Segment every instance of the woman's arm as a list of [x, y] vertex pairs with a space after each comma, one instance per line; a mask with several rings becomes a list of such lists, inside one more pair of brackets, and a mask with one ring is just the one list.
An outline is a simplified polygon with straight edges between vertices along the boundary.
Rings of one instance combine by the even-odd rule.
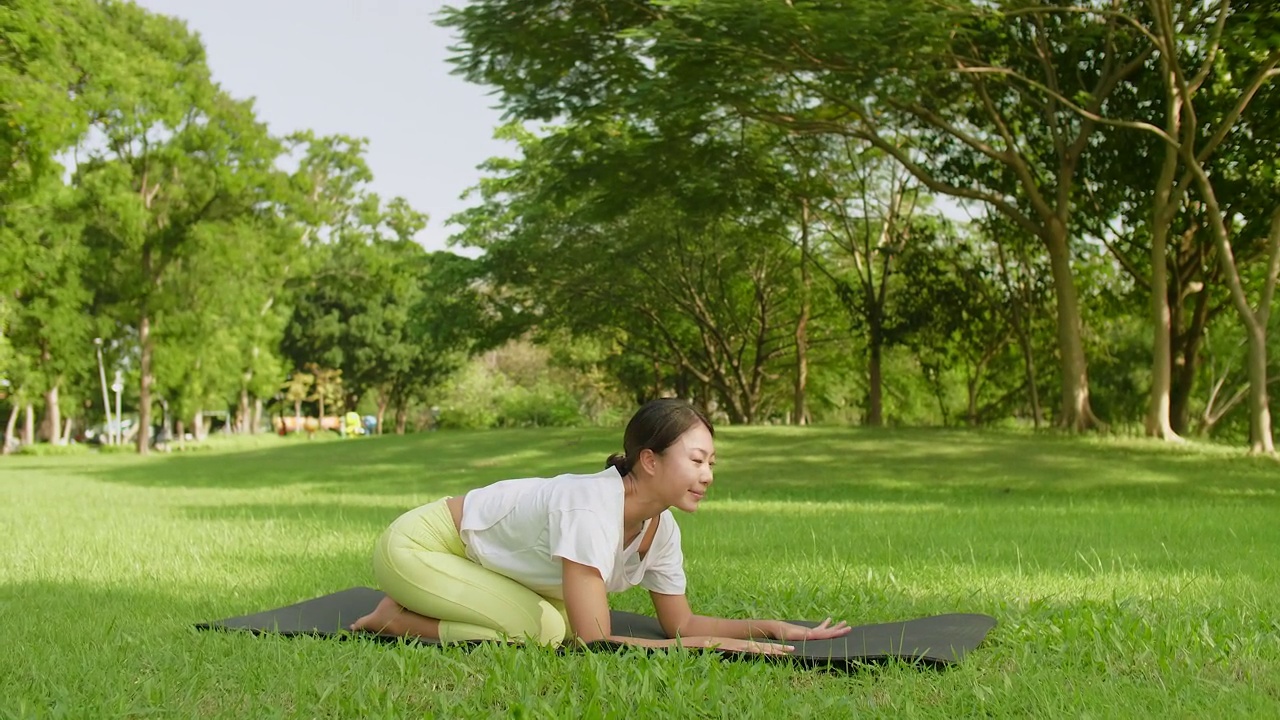
[[762, 638], [785, 640], [813, 640], [835, 638], [846, 634], [852, 629], [842, 621], [833, 625], [829, 618], [817, 627], [811, 628], [775, 620], [745, 619], [729, 619], [698, 615], [692, 612], [685, 595], [669, 595], [650, 592], [651, 597], [660, 623], [669, 637], [711, 636], [743, 639]]
[[698, 634], [686, 634], [669, 640], [651, 640], [613, 634], [604, 580], [596, 568], [562, 558], [564, 600], [572, 634], [585, 643], [603, 640], [624, 644], [655, 648], [663, 648], [675, 646], [710, 648], [766, 654], [778, 654], [790, 651], [794, 647], [767, 643], [742, 642], [747, 636], [717, 636]]

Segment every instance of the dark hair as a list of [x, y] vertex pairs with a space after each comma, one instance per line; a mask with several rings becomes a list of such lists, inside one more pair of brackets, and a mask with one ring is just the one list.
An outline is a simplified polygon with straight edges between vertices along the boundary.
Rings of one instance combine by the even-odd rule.
[[606, 468], [615, 467], [619, 474], [625, 476], [632, 470], [642, 451], [648, 449], [660, 455], [689, 429], [700, 423], [714, 436], [714, 428], [706, 416], [686, 400], [675, 398], [662, 398], [645, 403], [631, 418], [624, 432], [624, 453], [610, 455], [606, 461]]

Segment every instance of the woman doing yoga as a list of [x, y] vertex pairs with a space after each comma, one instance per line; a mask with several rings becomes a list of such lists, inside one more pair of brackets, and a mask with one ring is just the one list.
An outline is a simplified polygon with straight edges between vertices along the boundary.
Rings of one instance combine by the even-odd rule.
[[[378, 540], [373, 553], [374, 574], [387, 596], [372, 613], [357, 620], [351, 629], [449, 642], [509, 638], [555, 645], [573, 637], [582, 642], [602, 640], [651, 647], [708, 647], [769, 654], [787, 652], [791, 646], [751, 641], [766, 638], [785, 641], [827, 639], [849, 633], [847, 624], [825, 621], [814, 629], [777, 620], [736, 620], [694, 615], [687, 601], [680, 533], [670, 507], [694, 513], [710, 487], [715, 459], [714, 430], [705, 416], [684, 400], [665, 399], [648, 402], [630, 419], [624, 434], [624, 454], [609, 457], [605, 471], [594, 474], [506, 480], [422, 506], [397, 518]], [[659, 621], [670, 640], [650, 640], [612, 634], [607, 594], [638, 586], [648, 589]]]

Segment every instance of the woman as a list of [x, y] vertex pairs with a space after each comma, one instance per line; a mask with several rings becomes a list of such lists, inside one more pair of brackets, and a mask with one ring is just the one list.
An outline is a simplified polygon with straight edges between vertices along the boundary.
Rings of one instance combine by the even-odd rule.
[[[450, 641], [526, 637], [552, 646], [572, 637], [585, 643], [600, 640], [650, 647], [711, 647], [768, 654], [790, 651], [793, 646], [750, 641], [755, 637], [787, 641], [836, 638], [851, 630], [844, 622], [810, 628], [775, 620], [734, 620], [694, 615], [686, 599], [680, 533], [669, 507], [695, 512], [712, 481], [715, 452], [712, 426], [705, 416], [684, 400], [662, 399], [645, 404], [628, 423], [624, 436], [624, 454], [610, 456], [603, 473], [507, 480], [420, 507], [401, 516], [382, 534], [374, 550], [374, 573], [387, 596], [373, 612], [354, 623], [351, 629]], [[607, 594], [637, 586], [648, 588], [659, 620], [670, 640], [648, 640], [612, 634]]]

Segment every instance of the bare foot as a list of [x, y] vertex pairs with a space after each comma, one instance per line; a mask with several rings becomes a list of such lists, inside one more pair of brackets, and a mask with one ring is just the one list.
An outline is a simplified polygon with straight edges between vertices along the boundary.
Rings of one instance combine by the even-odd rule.
[[389, 597], [384, 597], [373, 611], [350, 625], [350, 630], [370, 632], [388, 636], [418, 638], [437, 641], [440, 637], [440, 620], [422, 616], [406, 609]]
[[389, 597], [384, 597], [372, 612], [360, 618], [350, 625], [349, 629], [356, 631], [364, 631], [388, 635], [402, 635], [401, 619], [405, 611], [403, 607]]

